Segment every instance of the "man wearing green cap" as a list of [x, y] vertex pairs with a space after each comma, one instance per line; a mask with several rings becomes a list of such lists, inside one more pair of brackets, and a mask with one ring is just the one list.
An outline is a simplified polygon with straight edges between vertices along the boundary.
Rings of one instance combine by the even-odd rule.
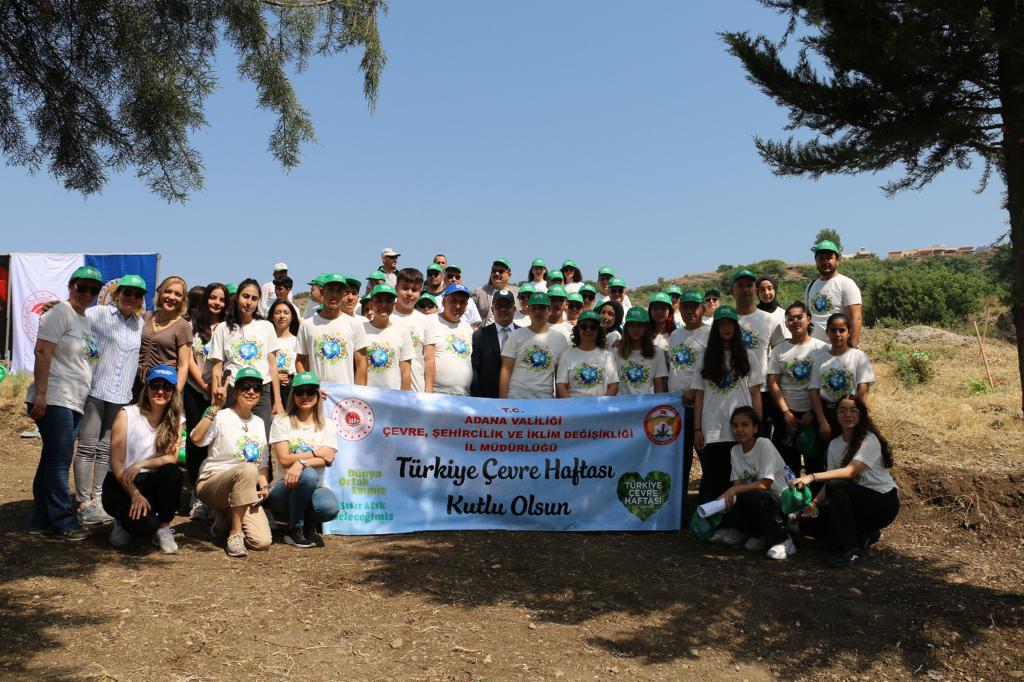
[[[778, 319], [771, 314], [757, 307], [756, 284], [757, 276], [751, 270], [744, 268], [734, 272], [732, 279], [732, 295], [736, 302], [735, 307], [744, 345], [757, 355], [762, 373], [767, 369], [770, 350], [786, 339]], [[766, 386], [762, 383], [762, 435], [769, 438], [772, 429], [779, 419], [773, 403], [768, 396]]]
[[362, 323], [356, 317], [343, 313], [343, 302], [356, 298], [349, 280], [339, 272], [326, 276], [323, 291], [323, 310], [301, 323], [296, 346], [296, 372], [314, 371], [322, 381], [362, 385], [367, 385], [367, 340]]
[[841, 255], [838, 247], [832, 240], [821, 240], [814, 246], [815, 264], [819, 273], [819, 278], [810, 283], [806, 290], [806, 300], [812, 316], [812, 336], [825, 342], [829, 341], [825, 330], [828, 317], [834, 313], [843, 312], [850, 317], [851, 326], [848, 345], [857, 347], [860, 341], [862, 322], [862, 299], [860, 289], [852, 279], [838, 272]]
[[435, 262], [430, 264], [426, 269], [425, 280], [423, 290], [424, 293], [428, 293], [436, 297], [441, 296], [446, 287], [444, 267], [440, 264]]
[[667, 352], [669, 374], [668, 381], [668, 391], [673, 392], [681, 392], [683, 396], [683, 404], [686, 408], [683, 435], [683, 483], [688, 482], [692, 464], [694, 436], [694, 403], [696, 391], [694, 385], [699, 377], [695, 377], [697, 367], [707, 346], [710, 328], [702, 322], [703, 296], [700, 291], [689, 289], [681, 292], [679, 306], [682, 325], [675, 330], [669, 339], [669, 348]]
[[390, 317], [394, 311], [397, 293], [394, 287], [388, 284], [379, 284], [371, 292], [370, 304], [373, 314], [372, 319], [363, 324], [367, 342], [368, 386], [401, 390], [412, 390], [411, 366], [413, 357], [412, 336], [406, 325], [396, 325]]
[[516, 330], [502, 349], [503, 362], [499, 380], [499, 397], [513, 399], [554, 398], [554, 382], [558, 358], [569, 346], [569, 342], [563, 334], [550, 328], [548, 322], [550, 299], [547, 293], [535, 292], [529, 299], [530, 326]]
[[322, 303], [322, 287], [327, 274], [322, 274], [307, 282], [310, 287], [310, 300], [306, 305], [302, 315], [303, 319], [311, 318], [319, 309]]
[[505, 258], [497, 258], [493, 261], [488, 283], [475, 289], [470, 296], [475, 305], [484, 324], [494, 323], [494, 315], [491, 309], [493, 294], [499, 291], [511, 291], [514, 296], [518, 295], [518, 287], [509, 284], [512, 273], [509, 260]]

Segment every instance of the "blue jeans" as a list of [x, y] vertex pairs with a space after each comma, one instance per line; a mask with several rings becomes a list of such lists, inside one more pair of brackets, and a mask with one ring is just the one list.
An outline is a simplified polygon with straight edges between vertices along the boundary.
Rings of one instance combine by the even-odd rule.
[[303, 527], [307, 519], [313, 523], [321, 523], [335, 519], [339, 512], [339, 505], [334, 493], [326, 487], [317, 487], [319, 475], [317, 469], [307, 468], [302, 473], [295, 487], [288, 488], [282, 479], [274, 484], [266, 500], [265, 504], [276, 518], [283, 518], [287, 516], [289, 527]]
[[42, 419], [37, 422], [42, 441], [42, 451], [33, 483], [34, 504], [30, 520], [30, 528], [37, 530], [52, 529], [62, 531], [78, 527], [79, 523], [72, 501], [68, 482], [74, 451], [74, 446], [82, 414], [65, 407], [49, 405]]

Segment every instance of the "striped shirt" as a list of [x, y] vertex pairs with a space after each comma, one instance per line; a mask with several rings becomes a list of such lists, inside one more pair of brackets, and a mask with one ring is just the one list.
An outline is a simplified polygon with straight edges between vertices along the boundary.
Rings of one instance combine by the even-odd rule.
[[126, 320], [115, 305], [96, 305], [85, 312], [91, 323], [93, 338], [99, 350], [99, 359], [94, 369], [89, 395], [104, 401], [123, 405], [131, 402], [133, 384], [138, 368], [143, 320], [140, 316], [132, 315]]

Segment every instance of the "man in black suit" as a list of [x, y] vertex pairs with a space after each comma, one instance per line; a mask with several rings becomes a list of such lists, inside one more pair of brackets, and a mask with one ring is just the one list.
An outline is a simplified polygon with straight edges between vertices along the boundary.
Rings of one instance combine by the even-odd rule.
[[516, 307], [515, 295], [509, 289], [494, 292], [491, 305], [495, 322], [482, 327], [474, 332], [472, 339], [472, 354], [471, 358], [473, 373], [470, 394], [475, 397], [498, 398], [498, 385], [502, 359], [501, 350], [518, 326], [513, 323]]

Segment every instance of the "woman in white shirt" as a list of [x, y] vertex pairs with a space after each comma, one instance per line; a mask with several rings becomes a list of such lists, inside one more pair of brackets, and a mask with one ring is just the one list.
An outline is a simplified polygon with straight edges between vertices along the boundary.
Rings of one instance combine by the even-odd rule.
[[315, 544], [308, 538], [316, 524], [330, 521], [338, 515], [339, 509], [337, 497], [325, 484], [325, 468], [333, 463], [337, 448], [337, 435], [323, 415], [318, 376], [312, 372], [303, 372], [295, 375], [286, 413], [275, 417], [271, 431], [270, 442], [272, 451], [275, 482], [265, 503], [276, 519], [287, 519], [288, 529], [284, 538], [286, 543], [298, 548], [309, 548]]
[[595, 397], [616, 395], [618, 390], [618, 380], [615, 373], [615, 365], [610, 354], [605, 348], [605, 332], [600, 326], [600, 318], [594, 311], [586, 311], [580, 315], [571, 333], [572, 347], [565, 350], [558, 359], [555, 388], [557, 398], [571, 398], [585, 396]]
[[282, 398], [282, 402], [286, 402], [286, 397], [290, 387], [292, 379], [296, 372], [295, 363], [297, 351], [297, 338], [300, 322], [297, 311], [289, 301], [277, 299], [271, 306], [268, 312], [268, 319], [273, 324], [278, 340], [279, 347], [276, 356], [276, 365]]
[[665, 352], [654, 343], [654, 334], [649, 313], [641, 307], [633, 307], [626, 313], [623, 334], [618, 348], [613, 351], [620, 395], [642, 395], [667, 392], [667, 382], [668, 372]]
[[547, 277], [548, 271], [545, 260], [541, 258], [536, 258], [531, 262], [529, 283], [533, 285], [535, 291], [539, 291], [546, 292], [547, 286]]
[[[837, 417], [843, 434], [830, 442], [827, 455], [828, 471], [803, 476], [794, 480], [793, 485], [798, 488], [816, 483], [824, 483], [809, 507], [801, 515], [823, 526], [830, 542], [838, 548], [838, 553], [829, 559], [829, 565], [841, 568], [860, 563], [866, 555], [869, 547], [880, 539], [880, 530], [893, 523], [899, 511], [899, 499], [896, 485], [890, 472], [893, 462], [892, 449], [872, 421], [866, 404], [859, 396], [846, 395], [838, 400]], [[820, 508], [820, 517], [813, 518]]]
[[836, 406], [839, 399], [845, 395], [855, 395], [866, 403], [871, 385], [876, 381], [870, 361], [862, 350], [849, 346], [851, 325], [850, 318], [844, 313], [835, 313], [828, 318], [826, 330], [831, 344], [831, 348], [818, 350], [814, 356], [811, 378], [808, 387], [810, 393], [812, 408], [818, 421], [820, 437], [827, 443], [839, 432], [840, 426], [836, 417]]
[[668, 293], [656, 292], [651, 297], [647, 308], [653, 333], [653, 343], [664, 353], [669, 349], [669, 340], [676, 328], [676, 324], [673, 314], [672, 300]]
[[149, 370], [137, 403], [123, 407], [115, 419], [111, 434], [111, 467], [103, 481], [102, 505], [115, 519], [109, 540], [116, 548], [127, 545], [131, 537], [147, 537], [166, 554], [174, 554], [178, 549], [170, 524], [176, 512], [182, 483], [182, 475], [177, 463], [183, 409], [180, 395], [176, 389], [178, 374], [176, 368], [163, 363]]

